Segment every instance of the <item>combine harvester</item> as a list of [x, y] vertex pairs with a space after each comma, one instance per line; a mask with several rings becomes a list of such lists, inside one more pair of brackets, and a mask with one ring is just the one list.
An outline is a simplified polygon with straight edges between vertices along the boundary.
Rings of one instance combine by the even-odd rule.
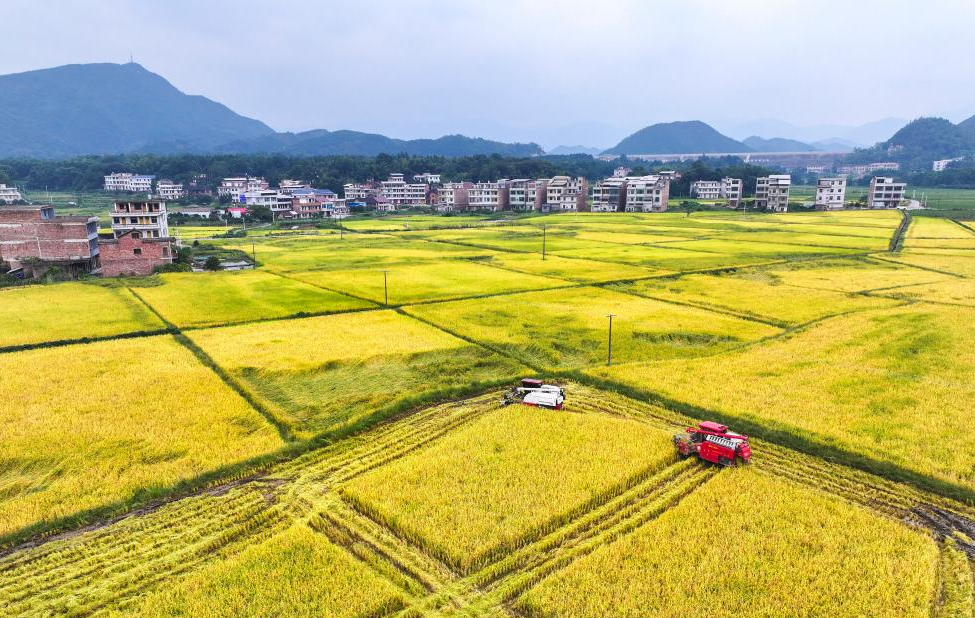
[[729, 432], [727, 426], [711, 421], [705, 421], [698, 424], [696, 428], [689, 428], [673, 437], [673, 442], [679, 454], [685, 458], [695, 454], [703, 460], [725, 466], [732, 466], [738, 463], [750, 463], [751, 453], [748, 436]]
[[505, 406], [517, 402], [533, 407], [538, 407], [556, 410], [561, 410], [565, 400], [565, 391], [561, 386], [545, 384], [539, 379], [521, 379], [520, 384], [504, 392], [500, 404]]

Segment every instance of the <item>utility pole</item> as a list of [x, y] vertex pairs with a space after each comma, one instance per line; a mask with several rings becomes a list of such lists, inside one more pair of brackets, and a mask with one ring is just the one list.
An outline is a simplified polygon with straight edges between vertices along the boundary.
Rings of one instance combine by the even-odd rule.
[[252, 241], [252, 261], [253, 259], [254, 268], [256, 268], [256, 243]]
[[542, 224], [543, 236], [542, 259], [543, 260], [547, 259], [546, 258], [546, 226], [544, 223]]
[[338, 221], [340, 232], [340, 240], [344, 240], [344, 228], [342, 224], [342, 219], [340, 218], [339, 217]]
[[388, 271], [383, 269], [384, 281], [384, 306], [388, 306], [388, 284], [387, 275]]
[[612, 361], [612, 328], [613, 318], [617, 314], [608, 314], [607, 317], [609, 318], [608, 341], [608, 349], [607, 366], [610, 366]]

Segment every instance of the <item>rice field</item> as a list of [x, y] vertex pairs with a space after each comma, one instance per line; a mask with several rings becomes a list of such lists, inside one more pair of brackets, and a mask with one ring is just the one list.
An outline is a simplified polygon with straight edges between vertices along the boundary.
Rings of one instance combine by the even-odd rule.
[[674, 279], [646, 279], [637, 282], [617, 285], [613, 289], [651, 298], [705, 307], [766, 321], [782, 327], [794, 326], [820, 318], [853, 311], [893, 306], [893, 301], [841, 292], [804, 288], [780, 283], [773, 271], [747, 270], [721, 275], [690, 275]]
[[164, 324], [127, 289], [69, 282], [55, 285], [37, 285], [5, 289], [0, 289], [0, 348], [30, 345], [47, 342], [99, 338], [137, 332], [157, 331], [165, 328]]
[[[373, 311], [341, 315], [261, 323], [193, 331], [188, 336], [243, 388], [266, 407], [276, 420], [304, 438], [325, 431], [336, 431], [354, 424], [379, 409], [442, 390], [448, 392], [453, 388], [474, 383], [491, 383], [515, 376], [525, 368], [508, 358], [481, 350], [463, 340], [423, 323], [392, 311]], [[443, 375], [451, 375], [450, 383], [444, 383]]]
[[465, 573], [513, 550], [564, 523], [589, 503], [601, 501], [674, 461], [669, 434], [632, 421], [594, 415], [570, 414], [511, 406], [485, 416], [430, 449], [359, 478], [341, 491], [358, 509], [388, 524], [403, 538], [413, 541]]
[[90, 510], [128, 501], [140, 493], [158, 493], [175, 483], [278, 449], [283, 443], [273, 427], [169, 335], [36, 350], [0, 355], [0, 390], [5, 398], [0, 414], [0, 536], [43, 522], [51, 522]]
[[619, 541], [601, 547], [531, 590], [518, 604], [529, 616], [624, 617], [655, 616], [678, 618], [694, 614], [706, 606], [709, 617], [751, 616], [871, 616], [895, 618], [924, 618], [930, 615], [939, 551], [932, 539], [896, 522], [889, 521], [825, 495], [747, 470], [736, 470], [718, 477], [657, 519]]
[[[542, 216], [398, 216], [349, 219], [338, 229], [260, 229], [243, 238], [202, 239], [200, 243], [257, 253], [256, 271], [178, 274], [0, 289], [0, 612], [5, 616], [136, 616], [425, 617], [684, 616], [701, 614], [703, 596], [710, 616], [970, 617], [975, 603], [975, 449], [969, 441], [975, 367], [975, 257], [966, 228], [952, 221], [912, 219], [902, 251], [886, 252], [902, 214], [872, 211], [771, 214], [712, 211], [691, 214], [570, 213]], [[731, 470], [676, 456], [670, 436], [706, 418], [752, 434], [753, 464]], [[500, 404], [501, 390], [528, 376], [558, 382], [568, 391], [563, 411]]]
[[161, 285], [137, 289], [138, 296], [169, 322], [184, 328], [211, 326], [308, 314], [338, 313], [375, 307], [372, 303], [269, 273], [251, 270], [247, 271], [200, 273], [177, 273], [160, 275]]
[[451, 332], [460, 333], [493, 350], [499, 350], [531, 366], [554, 369], [582, 367], [607, 363], [609, 350], [608, 315], [613, 313], [613, 360], [620, 363], [655, 359], [709, 355], [779, 333], [780, 329], [770, 325], [697, 308], [682, 306], [597, 287], [587, 287], [507, 295], [502, 302], [488, 298], [409, 306], [403, 310]]
[[975, 313], [966, 308], [926, 305], [856, 313], [830, 318], [774, 342], [708, 358], [632, 364], [591, 370], [601, 376], [716, 412], [859, 455], [921, 475], [967, 488], [975, 488], [975, 449], [967, 438], [970, 402], [975, 395], [970, 376], [975, 367], [975, 353], [969, 333]]

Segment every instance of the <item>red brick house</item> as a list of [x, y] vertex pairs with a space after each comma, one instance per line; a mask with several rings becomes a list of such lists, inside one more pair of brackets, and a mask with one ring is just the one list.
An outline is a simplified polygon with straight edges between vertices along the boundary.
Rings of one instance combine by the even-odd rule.
[[0, 206], [0, 262], [5, 262], [12, 271], [24, 270], [35, 276], [52, 267], [61, 267], [73, 275], [98, 272], [100, 265], [99, 259], [98, 222], [97, 217], [71, 216], [65, 217], [55, 216], [55, 207], [48, 205]]
[[126, 231], [116, 238], [99, 238], [102, 274], [109, 277], [124, 275], [148, 275], [153, 273], [156, 268], [173, 262], [174, 255], [171, 239], [167, 238], [143, 238], [138, 231]]

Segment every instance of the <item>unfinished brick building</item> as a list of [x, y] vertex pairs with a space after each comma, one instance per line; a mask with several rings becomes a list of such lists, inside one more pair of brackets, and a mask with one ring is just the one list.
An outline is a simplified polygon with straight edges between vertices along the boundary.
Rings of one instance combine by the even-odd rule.
[[36, 276], [53, 267], [62, 268], [72, 275], [87, 273], [98, 273], [100, 268], [98, 230], [97, 217], [71, 216], [56, 216], [54, 207], [49, 205], [32, 205], [28, 206], [0, 206], [0, 261], [6, 264], [12, 273], [20, 271], [30, 276]]
[[171, 240], [167, 238], [145, 238], [137, 231], [130, 231], [121, 232], [117, 238], [100, 239], [101, 272], [104, 276], [111, 277], [123, 275], [135, 275], [142, 276], [152, 274], [156, 268], [173, 262], [173, 253]]

